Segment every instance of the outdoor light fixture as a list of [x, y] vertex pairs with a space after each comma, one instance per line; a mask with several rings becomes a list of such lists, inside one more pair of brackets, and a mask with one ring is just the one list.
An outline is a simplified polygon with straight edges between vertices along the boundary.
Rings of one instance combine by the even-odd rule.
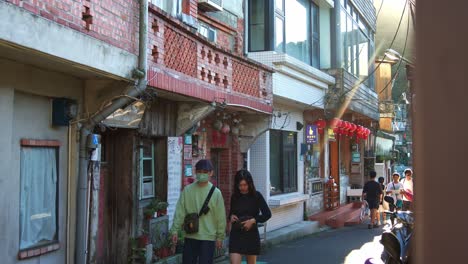
[[401, 60], [405, 62], [410, 65], [413, 65], [413, 63], [404, 57], [396, 51], [392, 49], [387, 49], [385, 53], [385, 56], [389, 58], [390, 60], [397, 61]]

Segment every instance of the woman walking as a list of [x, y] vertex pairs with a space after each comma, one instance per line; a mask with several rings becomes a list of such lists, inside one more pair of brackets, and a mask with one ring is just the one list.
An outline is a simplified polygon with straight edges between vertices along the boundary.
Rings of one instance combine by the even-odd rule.
[[242, 255], [246, 256], [248, 264], [256, 264], [256, 259], [260, 252], [260, 238], [257, 223], [262, 223], [267, 221], [271, 216], [271, 212], [262, 195], [255, 188], [252, 176], [248, 170], [241, 170], [236, 173], [233, 193], [231, 197], [230, 205], [231, 210], [229, 215], [231, 224], [232, 225], [229, 240], [229, 245], [230, 259], [232, 264], [240, 264], [242, 260]]

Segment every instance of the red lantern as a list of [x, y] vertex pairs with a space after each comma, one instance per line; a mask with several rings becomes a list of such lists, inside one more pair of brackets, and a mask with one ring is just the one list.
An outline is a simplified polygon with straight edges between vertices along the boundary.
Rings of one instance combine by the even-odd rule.
[[350, 130], [351, 132], [355, 132], [357, 128], [357, 127], [358, 126], [353, 123], [351, 123], [351, 127]]
[[358, 124], [356, 131], [356, 133], [358, 136], [362, 134], [363, 130], [363, 127], [359, 125]]
[[324, 133], [324, 129], [326, 126], [326, 121], [321, 119], [319, 119], [317, 120], [313, 123], [317, 126], [319, 134], [323, 134]]

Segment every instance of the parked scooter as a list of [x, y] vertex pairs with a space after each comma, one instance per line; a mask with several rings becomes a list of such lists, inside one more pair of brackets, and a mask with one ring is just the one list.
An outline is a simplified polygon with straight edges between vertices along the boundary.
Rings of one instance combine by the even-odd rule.
[[382, 260], [387, 264], [407, 264], [411, 263], [410, 256], [412, 236], [413, 238], [414, 222], [413, 213], [409, 211], [397, 211], [396, 208], [394, 199], [387, 195], [384, 200], [389, 203], [390, 210], [385, 213], [390, 215], [391, 224], [388, 230], [383, 233], [380, 242], [384, 247], [384, 251], [382, 255]]

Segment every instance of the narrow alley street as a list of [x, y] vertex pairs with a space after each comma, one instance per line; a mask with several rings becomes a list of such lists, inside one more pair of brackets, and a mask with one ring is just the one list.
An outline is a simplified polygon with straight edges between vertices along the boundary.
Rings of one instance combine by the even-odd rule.
[[366, 259], [373, 258], [373, 263], [381, 263], [380, 256], [384, 247], [379, 242], [383, 228], [379, 228], [370, 230], [366, 228], [368, 226], [363, 224], [358, 226], [342, 228], [342, 229], [324, 231], [302, 239], [287, 243], [275, 246], [266, 250], [259, 258], [257, 263], [277, 263], [338, 264], [342, 263], [351, 264], [365, 263]]

